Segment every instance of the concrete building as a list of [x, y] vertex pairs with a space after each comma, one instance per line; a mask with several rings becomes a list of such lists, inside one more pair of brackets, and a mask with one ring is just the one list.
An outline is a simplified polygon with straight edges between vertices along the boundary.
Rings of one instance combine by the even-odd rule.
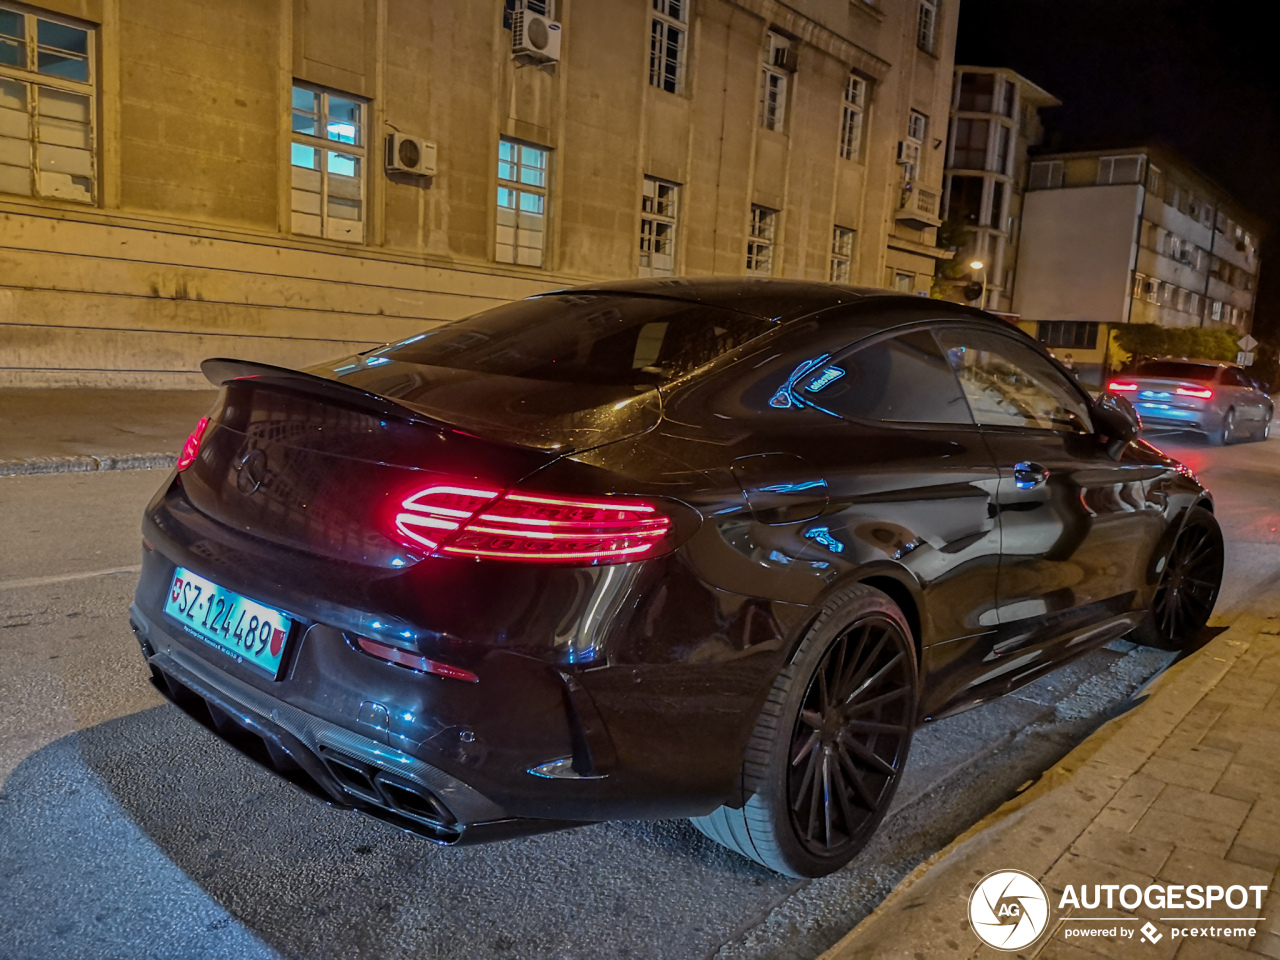
[[1126, 150], [1090, 151], [1037, 155], [1030, 164], [1014, 306], [1023, 327], [1062, 356], [1071, 353], [1084, 378], [1096, 381], [1111, 352], [1111, 330], [1124, 323], [1154, 323], [1169, 327], [1220, 327], [1242, 335], [1250, 331], [1259, 267], [1260, 222], [1179, 156], [1162, 149], [1144, 147]]
[[933, 275], [957, 10], [954, 0], [218, 0], [0, 0], [0, 385], [202, 386], [196, 367], [204, 356], [229, 355], [291, 365], [319, 362], [537, 291], [600, 279], [673, 274], [767, 275], [844, 280], [926, 293]]
[[986, 298], [978, 303], [986, 309], [1003, 314], [1011, 313], [1017, 265], [1017, 251], [1029, 148], [1042, 142], [1043, 130], [1039, 110], [1061, 103], [1037, 85], [1013, 71], [1002, 68], [956, 66], [945, 175], [945, 216], [965, 226], [969, 240], [956, 254], [957, 268], [976, 261], [985, 264], [981, 270], [970, 269], [944, 286], [943, 294], [947, 299], [964, 300], [962, 289], [968, 282], [983, 283]]

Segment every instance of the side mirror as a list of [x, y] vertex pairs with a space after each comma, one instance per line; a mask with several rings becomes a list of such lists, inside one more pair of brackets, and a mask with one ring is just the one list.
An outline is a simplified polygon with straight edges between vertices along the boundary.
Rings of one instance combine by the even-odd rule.
[[1093, 406], [1093, 415], [1096, 429], [1110, 440], [1125, 443], [1136, 439], [1142, 428], [1141, 419], [1134, 406], [1126, 397], [1110, 391], [1106, 391], [1098, 397]]

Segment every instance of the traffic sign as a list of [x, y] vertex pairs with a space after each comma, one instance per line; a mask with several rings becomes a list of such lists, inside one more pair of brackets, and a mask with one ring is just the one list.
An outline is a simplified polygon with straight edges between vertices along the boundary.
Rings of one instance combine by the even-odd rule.
[[1247, 334], [1237, 341], [1238, 345], [1242, 351], [1251, 352], [1258, 345], [1258, 341], [1249, 334]]
[[1249, 351], [1242, 351], [1238, 352], [1236, 361], [1237, 365], [1246, 367], [1252, 365], [1255, 359], [1254, 354], [1251, 350]]

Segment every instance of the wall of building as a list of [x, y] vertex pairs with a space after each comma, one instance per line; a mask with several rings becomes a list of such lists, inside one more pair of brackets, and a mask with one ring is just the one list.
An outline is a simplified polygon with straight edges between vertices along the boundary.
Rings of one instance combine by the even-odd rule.
[[[516, 297], [579, 282], [637, 276], [641, 186], [646, 174], [681, 184], [676, 273], [743, 275], [752, 203], [780, 210], [775, 274], [827, 279], [833, 222], [856, 229], [854, 281], [879, 286], [894, 263], [909, 262], [926, 290], [936, 254], [931, 229], [898, 220], [901, 184], [894, 156], [911, 108], [930, 114], [941, 137], [949, 94], [957, 7], [943, 3], [934, 53], [916, 48], [918, 4], [905, 0], [851, 3], [846, 0], [693, 0], [684, 90], [673, 94], [649, 85], [649, 3], [632, 0], [559, 0], [564, 58], [555, 68], [515, 63], [499, 0], [45, 0], [37, 8], [94, 26], [96, 196], [93, 204], [0, 194], [0, 385], [202, 386], [197, 363], [212, 354], [299, 366], [393, 339]], [[364, 243], [355, 244], [291, 234], [290, 95], [295, 80], [365, 100]], [[495, 262], [495, 202], [500, 135], [551, 149], [546, 257], [541, 268]], [[786, 32], [798, 49], [783, 132], [763, 130], [758, 120], [763, 45], [768, 28]], [[430, 179], [382, 173], [382, 140], [392, 129], [438, 142], [440, 171]], [[837, 156], [844, 81], [853, 68], [871, 84], [862, 149], [853, 161]], [[919, 186], [940, 193], [942, 155], [928, 149]]]

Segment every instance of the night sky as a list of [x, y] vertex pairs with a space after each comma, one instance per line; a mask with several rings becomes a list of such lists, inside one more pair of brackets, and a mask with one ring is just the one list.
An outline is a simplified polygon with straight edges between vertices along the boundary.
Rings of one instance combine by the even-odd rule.
[[1047, 128], [1046, 145], [1058, 149], [1110, 148], [1159, 143], [1177, 150], [1267, 224], [1254, 334], [1270, 342], [1280, 341], [1280, 71], [1276, 67], [1276, 39], [1257, 3], [1153, 0], [961, 0], [957, 63], [1011, 67], [1063, 101], [1063, 107], [1042, 112]]

